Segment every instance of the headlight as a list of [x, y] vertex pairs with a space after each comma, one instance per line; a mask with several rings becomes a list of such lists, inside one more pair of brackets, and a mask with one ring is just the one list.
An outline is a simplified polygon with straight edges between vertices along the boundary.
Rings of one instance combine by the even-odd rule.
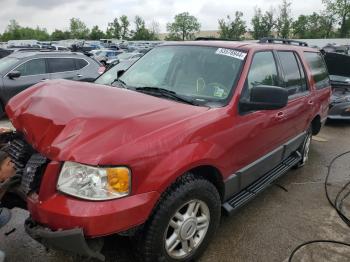
[[114, 199], [126, 196], [130, 193], [131, 183], [131, 171], [126, 167], [110, 167], [112, 168], [95, 167], [72, 162], [65, 162], [59, 176], [57, 185], [57, 189], [62, 192], [70, 195], [85, 199], [94, 200], [105, 200]]

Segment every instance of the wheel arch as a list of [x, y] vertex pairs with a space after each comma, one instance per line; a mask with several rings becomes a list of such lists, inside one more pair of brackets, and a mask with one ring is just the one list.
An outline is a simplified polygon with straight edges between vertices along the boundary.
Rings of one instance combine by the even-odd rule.
[[311, 122], [312, 134], [313, 135], [317, 135], [320, 131], [322, 126], [321, 119], [320, 115], [316, 115]]

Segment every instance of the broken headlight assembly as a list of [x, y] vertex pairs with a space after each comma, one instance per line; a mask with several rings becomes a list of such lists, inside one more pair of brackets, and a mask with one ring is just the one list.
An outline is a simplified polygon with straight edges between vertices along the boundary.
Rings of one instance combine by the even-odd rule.
[[120, 198], [129, 195], [131, 188], [131, 172], [129, 168], [121, 166], [122, 167], [95, 167], [73, 162], [65, 162], [60, 173], [57, 185], [57, 188], [60, 192], [80, 198], [90, 200], [108, 200]]

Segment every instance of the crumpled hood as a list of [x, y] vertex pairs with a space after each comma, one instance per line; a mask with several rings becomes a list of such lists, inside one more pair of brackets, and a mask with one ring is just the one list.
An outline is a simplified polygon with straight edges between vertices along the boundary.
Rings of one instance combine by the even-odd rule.
[[75, 161], [88, 164], [99, 164], [103, 160], [103, 156], [119, 147], [129, 143], [133, 143], [146, 135], [168, 126], [195, 116], [209, 109], [202, 107], [197, 107], [151, 96], [119, 88], [65, 80], [54, 80], [40, 83], [28, 89], [11, 99], [6, 108], [7, 113], [16, 130], [23, 133], [30, 144], [37, 150], [51, 160], [64, 161]]

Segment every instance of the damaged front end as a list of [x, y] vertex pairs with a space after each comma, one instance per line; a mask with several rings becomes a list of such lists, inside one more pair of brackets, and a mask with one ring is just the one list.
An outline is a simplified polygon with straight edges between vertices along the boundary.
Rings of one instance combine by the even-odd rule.
[[[3, 146], [3, 150], [7, 152], [15, 166], [16, 171], [16, 175], [7, 181], [0, 185], [0, 198], [2, 206], [10, 209], [17, 207], [24, 209], [28, 209], [27, 204], [28, 199], [38, 199], [39, 197], [41, 182], [46, 168], [50, 161], [44, 156], [35, 150], [24, 138], [22, 134], [13, 131], [0, 134], [0, 142]], [[26, 232], [35, 240], [39, 242], [48, 248], [61, 250], [84, 256], [96, 258], [103, 261], [104, 257], [100, 252], [103, 245], [103, 239], [98, 239], [88, 240], [86, 239], [82, 228], [76, 228], [69, 230], [52, 230], [44, 226], [38, 224], [29, 217], [24, 224]]]
[[3, 192], [2, 205], [9, 208], [18, 207], [26, 209], [26, 199], [29, 194], [34, 193], [39, 194], [40, 183], [43, 173], [48, 162], [48, 159], [33, 149], [25, 140], [22, 135], [16, 132], [7, 132], [0, 135], [0, 140], [3, 145], [3, 150], [7, 152], [15, 166], [16, 172], [16, 176], [10, 180], [16, 180], [17, 183], [15, 183], [8, 188], [3, 188]]

